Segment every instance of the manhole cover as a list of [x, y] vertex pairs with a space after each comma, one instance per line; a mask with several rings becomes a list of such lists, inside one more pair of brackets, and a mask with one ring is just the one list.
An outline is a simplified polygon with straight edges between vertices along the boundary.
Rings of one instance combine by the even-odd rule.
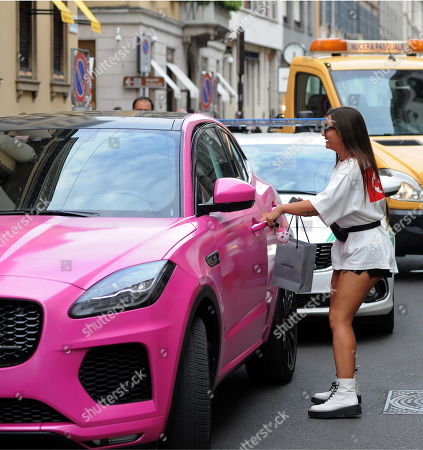
[[388, 394], [386, 402], [383, 413], [386, 414], [423, 414], [423, 390], [390, 390]]

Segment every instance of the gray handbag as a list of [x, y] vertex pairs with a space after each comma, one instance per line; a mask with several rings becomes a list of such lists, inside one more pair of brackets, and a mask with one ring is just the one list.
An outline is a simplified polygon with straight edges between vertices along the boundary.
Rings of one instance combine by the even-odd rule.
[[[287, 244], [277, 244], [274, 270], [273, 273], [272, 284], [295, 293], [309, 293], [312, 287], [313, 275], [315, 266], [316, 244], [310, 243], [304, 224], [301, 217], [296, 216], [296, 239], [291, 236]], [[298, 240], [298, 222], [300, 219], [306, 235], [308, 242]], [[289, 225], [291, 226], [293, 216]]]

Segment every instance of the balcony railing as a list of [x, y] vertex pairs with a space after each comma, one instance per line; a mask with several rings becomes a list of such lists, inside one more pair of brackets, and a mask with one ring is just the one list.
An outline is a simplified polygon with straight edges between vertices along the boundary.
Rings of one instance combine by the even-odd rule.
[[194, 37], [199, 39], [212, 40], [222, 39], [229, 30], [229, 11], [217, 2], [213, 1], [188, 1], [182, 2], [181, 15], [181, 19], [184, 24], [184, 33], [186, 37]]

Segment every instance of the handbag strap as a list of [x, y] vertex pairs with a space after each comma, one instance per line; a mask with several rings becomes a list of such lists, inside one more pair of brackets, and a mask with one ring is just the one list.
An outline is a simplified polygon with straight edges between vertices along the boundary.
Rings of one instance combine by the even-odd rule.
[[[298, 247], [298, 221], [300, 220], [306, 236], [308, 243], [310, 243], [310, 241], [304, 224], [303, 220], [301, 216], [296, 216], [295, 214], [296, 222], [296, 247]], [[289, 223], [288, 230], [291, 228], [291, 224], [294, 217], [294, 215], [292, 215]]]

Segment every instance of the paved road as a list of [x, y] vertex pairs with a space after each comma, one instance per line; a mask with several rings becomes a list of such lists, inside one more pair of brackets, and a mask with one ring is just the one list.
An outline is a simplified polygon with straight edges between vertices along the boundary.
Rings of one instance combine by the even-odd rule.
[[[423, 257], [418, 257], [398, 258], [400, 273], [396, 278], [396, 325], [394, 333], [389, 336], [373, 333], [370, 327], [358, 330], [358, 354], [363, 405], [363, 414], [360, 419], [326, 420], [308, 419], [307, 414], [310, 395], [316, 391], [327, 390], [335, 374], [332, 358], [330, 332], [325, 324], [314, 326], [305, 323], [301, 325], [296, 373], [291, 383], [282, 387], [256, 387], [251, 385], [243, 367], [233, 374], [220, 385], [215, 395], [213, 415], [214, 426], [212, 448], [251, 448], [326, 449], [378, 449], [423, 448], [423, 436], [422, 415], [388, 415], [383, 413], [388, 391], [395, 389], [423, 389]], [[423, 399], [421, 405], [423, 414]]]

